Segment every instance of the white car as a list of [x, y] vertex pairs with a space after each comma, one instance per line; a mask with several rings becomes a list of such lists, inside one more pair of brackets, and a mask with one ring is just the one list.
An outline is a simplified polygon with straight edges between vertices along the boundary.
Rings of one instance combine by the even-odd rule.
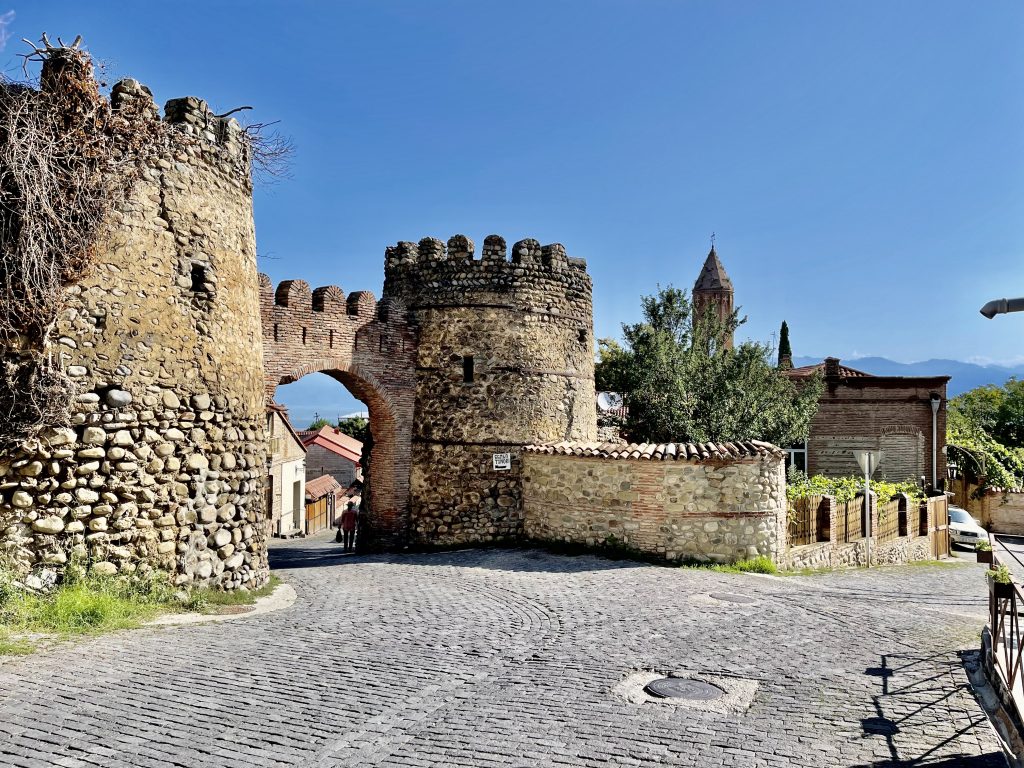
[[959, 507], [950, 505], [948, 510], [949, 514], [949, 532], [952, 543], [967, 546], [974, 548], [979, 541], [987, 541], [988, 534], [977, 519], [972, 517], [967, 511]]

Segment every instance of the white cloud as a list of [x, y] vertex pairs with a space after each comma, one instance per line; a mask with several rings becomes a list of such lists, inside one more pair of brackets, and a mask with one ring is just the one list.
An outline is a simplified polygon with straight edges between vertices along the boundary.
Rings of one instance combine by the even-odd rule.
[[15, 12], [11, 10], [0, 15], [0, 51], [2, 51], [6, 46], [11, 34], [10, 29], [15, 17]]

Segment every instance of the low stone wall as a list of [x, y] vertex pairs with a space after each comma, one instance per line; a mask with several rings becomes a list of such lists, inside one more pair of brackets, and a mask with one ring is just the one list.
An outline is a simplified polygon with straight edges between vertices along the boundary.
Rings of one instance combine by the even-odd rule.
[[666, 446], [562, 443], [552, 446], [527, 446], [523, 458], [524, 529], [527, 537], [535, 541], [632, 550], [671, 561], [696, 560], [726, 563], [763, 554], [780, 563], [785, 554], [786, 502], [783, 454], [776, 447], [761, 443], [727, 444], [713, 448], [670, 444]]
[[[872, 565], [886, 565], [933, 559], [943, 547], [936, 541], [936, 537], [944, 537], [946, 533], [937, 528], [945, 523], [946, 511], [941, 499], [932, 503], [940, 506], [923, 513], [919, 505], [907, 499], [900, 503], [906, 505], [903, 511], [896, 510], [896, 514], [906, 515], [905, 535], [880, 542], [873, 536], [870, 540], [870, 561]], [[837, 512], [838, 506], [832, 496], [821, 497], [822, 511], [829, 523], [824, 535], [826, 539], [814, 543], [788, 547], [784, 560], [788, 569], [827, 569], [868, 566], [868, 538], [861, 538], [844, 542], [839, 535]], [[872, 504], [871, 530], [880, 531], [877, 505]], [[926, 533], [921, 533], [921, 515], [928, 519]]]

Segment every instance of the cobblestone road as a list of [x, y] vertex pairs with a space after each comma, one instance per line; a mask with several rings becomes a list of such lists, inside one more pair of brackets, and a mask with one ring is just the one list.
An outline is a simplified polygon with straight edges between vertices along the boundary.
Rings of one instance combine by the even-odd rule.
[[[300, 596], [294, 607], [274, 614], [219, 624], [133, 631], [56, 648], [38, 656], [0, 660], [0, 764], [23, 766], [651, 766], [1003, 766], [994, 735], [971, 693], [956, 650], [977, 647], [985, 610], [982, 565], [907, 567], [783, 579], [654, 567], [590, 557], [562, 557], [535, 551], [490, 550], [407, 556], [341, 557], [333, 543], [306, 541], [275, 546], [272, 561]], [[757, 681], [750, 709], [733, 715], [623, 700], [611, 690], [635, 670], [691, 672]], [[752, 598], [742, 603], [709, 597], [724, 592]]]

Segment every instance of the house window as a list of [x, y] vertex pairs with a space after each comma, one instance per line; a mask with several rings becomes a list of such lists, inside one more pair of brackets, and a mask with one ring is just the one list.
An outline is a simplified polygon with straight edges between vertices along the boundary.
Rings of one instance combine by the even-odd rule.
[[792, 467], [802, 472], [807, 472], [807, 443], [805, 441], [786, 448], [786, 467], [787, 471]]
[[471, 356], [463, 356], [463, 383], [472, 383], [474, 380], [474, 358]]

